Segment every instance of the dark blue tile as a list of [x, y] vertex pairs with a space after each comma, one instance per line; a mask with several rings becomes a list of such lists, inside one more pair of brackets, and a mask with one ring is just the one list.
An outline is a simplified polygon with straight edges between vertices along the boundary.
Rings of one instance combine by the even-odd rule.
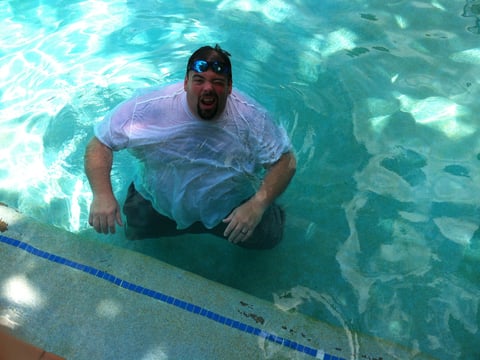
[[180, 300], [176, 299], [178, 300], [175, 300], [174, 305], [182, 309], [185, 309], [187, 307], [187, 303], [184, 301]]
[[142, 288], [142, 292], [141, 292], [143, 295], [150, 296], [149, 293], [150, 295], [151, 290], [147, 288]]
[[70, 260], [67, 259], [64, 264], [66, 266], [73, 268], [74, 266], [72, 265], [76, 264]]
[[267, 339], [268, 340], [272, 342], [275, 342], [276, 338], [277, 337], [271, 334], [268, 334]]
[[110, 282], [114, 282], [112, 281], [111, 280], [112, 276], [106, 272], [103, 272], [103, 274], [101, 278], [106, 281]]
[[152, 291], [152, 297], [158, 300], [162, 300], [161, 299], [163, 295], [161, 293], [154, 291]]
[[136, 285], [131, 283], [130, 283], [128, 287], [128, 290], [135, 291], [136, 287]]
[[11, 245], [15, 246], [13, 247], [18, 247], [21, 243], [21, 242], [17, 240], [12, 239], [10, 239], [14, 241], [11, 242]]
[[84, 265], [79, 263], [75, 263], [74, 266], [74, 268], [79, 270], [83, 272], [88, 272], [87, 269], [88, 268]]
[[35, 253], [33, 254], [36, 256], [40, 257], [44, 257], [45, 252], [41, 250], [37, 249]]
[[269, 335], [269, 333], [268, 333], [263, 330], [261, 330], [258, 335], [258, 336], [266, 339]]
[[119, 285], [123, 288], [128, 289], [128, 288], [131, 284], [129, 282], [122, 280], [121, 285]]
[[163, 295], [165, 294], [159, 292], [155, 292], [154, 298], [163, 302], [166, 302], [166, 295]]
[[210, 311], [207, 311], [206, 317], [212, 319], [214, 315], [214, 313]]
[[134, 291], [135, 291], [136, 293], [143, 294], [143, 292], [145, 289], [141, 286], [139, 286], [137, 285]]
[[255, 330], [256, 329], [251, 326], [247, 326], [246, 330], [245, 330], [246, 332], [251, 334], [254, 333]]
[[75, 268], [83, 272], [90, 273], [90, 268], [85, 265], [78, 263], [76, 263]]
[[147, 295], [153, 298], [155, 297], [156, 292], [150, 289], [147, 289]]

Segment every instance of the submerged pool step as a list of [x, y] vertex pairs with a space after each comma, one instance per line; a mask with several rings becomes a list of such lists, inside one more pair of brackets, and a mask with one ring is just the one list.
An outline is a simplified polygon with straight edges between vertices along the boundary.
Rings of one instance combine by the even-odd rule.
[[60, 229], [40, 223], [4, 205], [0, 207], [0, 267], [0, 322], [20, 339], [68, 359], [316, 359], [428, 359], [415, 351], [313, 320], [300, 314], [287, 313], [277, 308], [273, 304], [174, 267], [142, 254], [92, 241]]

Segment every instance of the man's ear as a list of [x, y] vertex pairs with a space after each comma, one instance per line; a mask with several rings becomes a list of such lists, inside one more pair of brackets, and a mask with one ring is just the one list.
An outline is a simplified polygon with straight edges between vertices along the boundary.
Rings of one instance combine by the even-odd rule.
[[187, 91], [188, 83], [188, 73], [185, 77], [184, 82], [184, 90]]

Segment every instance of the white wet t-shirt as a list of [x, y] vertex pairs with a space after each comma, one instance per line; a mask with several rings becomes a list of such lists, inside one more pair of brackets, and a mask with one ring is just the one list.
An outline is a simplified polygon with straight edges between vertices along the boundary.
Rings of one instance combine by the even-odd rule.
[[169, 86], [145, 91], [120, 104], [95, 127], [95, 135], [103, 143], [115, 151], [127, 148], [139, 161], [140, 166], [134, 181], [137, 191], [145, 198], [149, 200], [158, 212], [176, 221], [180, 230], [199, 220], [208, 228], [216, 226], [238, 205], [253, 195], [258, 187], [264, 166], [275, 163], [285, 152], [290, 151], [290, 142], [283, 129], [275, 125], [264, 109], [235, 89], [228, 98], [225, 110], [219, 120], [207, 121], [194, 117], [188, 107], [182, 82]]

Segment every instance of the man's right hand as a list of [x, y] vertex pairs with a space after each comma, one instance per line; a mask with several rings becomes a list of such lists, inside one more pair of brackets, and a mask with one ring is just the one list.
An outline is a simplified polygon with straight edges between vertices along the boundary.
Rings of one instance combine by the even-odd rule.
[[114, 234], [116, 231], [116, 222], [119, 226], [123, 226], [119, 204], [113, 195], [106, 196], [95, 196], [90, 207], [89, 223], [97, 232], [106, 234], [110, 233]]
[[116, 223], [122, 226], [122, 220], [119, 205], [113, 193], [111, 184], [110, 175], [113, 159], [113, 154], [112, 149], [102, 143], [94, 136], [87, 146], [85, 154], [85, 171], [94, 195], [90, 209], [89, 220], [89, 224], [94, 227], [97, 232], [106, 234], [111, 233], [115, 233], [116, 227]]

